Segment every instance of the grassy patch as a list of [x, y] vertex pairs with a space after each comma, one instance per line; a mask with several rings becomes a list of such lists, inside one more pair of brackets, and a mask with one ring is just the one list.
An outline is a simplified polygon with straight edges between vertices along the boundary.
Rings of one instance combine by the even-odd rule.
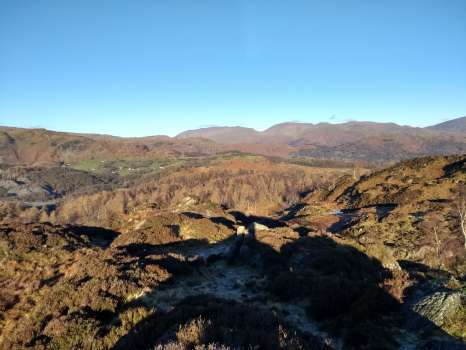
[[157, 159], [145, 160], [115, 160], [93, 159], [87, 159], [74, 164], [71, 167], [75, 169], [100, 174], [102, 175], [117, 174], [121, 176], [127, 176], [135, 174], [142, 174], [158, 172], [162, 171], [167, 167], [182, 165], [184, 161], [182, 160]]

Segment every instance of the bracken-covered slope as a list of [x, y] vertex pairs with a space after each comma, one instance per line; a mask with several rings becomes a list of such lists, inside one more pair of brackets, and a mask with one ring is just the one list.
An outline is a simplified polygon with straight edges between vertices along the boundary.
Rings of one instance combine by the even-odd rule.
[[[135, 171], [113, 174], [119, 169], [109, 162], [93, 164], [92, 167], [103, 166], [86, 170], [76, 170], [71, 167], [14, 167], [0, 171], [0, 221], [31, 221], [40, 220], [65, 223], [80, 223], [117, 228], [119, 224], [134, 207], [151, 206], [162, 209], [182, 203], [187, 198], [191, 197], [194, 202], [213, 203], [227, 207], [262, 215], [268, 214], [295, 201], [304, 193], [324, 182], [350, 171], [345, 164], [338, 168], [330, 168], [321, 163], [319, 167], [293, 164], [289, 161], [268, 159], [260, 156], [249, 156], [234, 154], [224, 154], [218, 156], [196, 159], [192, 162], [177, 160], [175, 164], [166, 163], [161, 170], [159, 166], [154, 169], [139, 168]], [[40, 202], [55, 200], [55, 209], [51, 211], [40, 207]], [[30, 202], [37, 202], [33, 209]]]
[[[388, 264], [398, 261], [406, 260], [453, 271], [466, 272], [465, 238], [461, 231], [457, 207], [460, 200], [466, 196], [466, 155], [458, 156], [419, 158], [399, 163], [392, 167], [371, 173], [356, 180], [349, 176], [341, 178], [330, 191], [318, 191], [310, 194], [305, 205], [292, 215], [298, 222], [305, 223], [319, 222], [330, 231], [335, 232], [374, 253], [382, 260], [386, 259]], [[329, 215], [318, 208], [328, 207], [335, 212]]]
[[0, 127], [0, 163], [13, 164], [24, 164], [28, 165], [47, 164], [61, 162], [70, 163], [88, 159], [146, 159], [185, 155], [207, 155], [222, 151], [223, 147], [205, 139], [176, 140], [163, 136], [140, 138], [121, 138], [104, 135], [84, 135], [51, 131], [43, 129], [25, 129]]
[[409, 260], [437, 267], [461, 271], [466, 274], [466, 251], [465, 238], [461, 231], [457, 208], [459, 201], [463, 200], [466, 192], [466, 155], [460, 156], [429, 158], [422, 158], [405, 162], [363, 178], [346, 190], [338, 200], [355, 214], [359, 211], [367, 211], [359, 221], [355, 219], [354, 224], [348, 228], [347, 233], [363, 245], [382, 244], [389, 248], [397, 260]]

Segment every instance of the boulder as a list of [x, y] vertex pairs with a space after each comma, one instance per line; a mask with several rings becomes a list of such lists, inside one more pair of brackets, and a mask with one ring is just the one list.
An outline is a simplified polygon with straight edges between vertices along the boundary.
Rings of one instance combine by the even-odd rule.
[[442, 327], [445, 322], [452, 317], [464, 307], [462, 299], [462, 293], [460, 292], [438, 291], [421, 299], [412, 306], [413, 311], [429, 320], [439, 327]]
[[429, 329], [433, 330], [440, 328], [446, 331], [449, 327], [449, 323], [464, 314], [466, 305], [466, 294], [460, 290], [453, 290], [431, 285], [420, 286], [409, 298], [404, 305], [404, 309], [406, 313], [406, 323], [407, 329], [414, 331], [420, 329]]

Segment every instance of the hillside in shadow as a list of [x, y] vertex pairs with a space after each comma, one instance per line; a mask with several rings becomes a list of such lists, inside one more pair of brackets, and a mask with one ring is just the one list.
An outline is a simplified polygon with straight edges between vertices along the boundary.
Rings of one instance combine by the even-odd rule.
[[[259, 239], [251, 237], [237, 237], [236, 249], [209, 261], [176, 263], [167, 260], [155, 262], [147, 257], [161, 249], [156, 246], [122, 247], [126, 254], [134, 255], [138, 264], [161, 264], [173, 272], [173, 277], [154, 290], [132, 301], [132, 307], [151, 304], [157, 310], [139, 322], [117, 341], [111, 349], [153, 349], [160, 346], [177, 349], [190, 349], [196, 346], [214, 344], [231, 348], [286, 349], [396, 349], [408, 342], [407, 335], [420, 336], [415, 348], [430, 349], [438, 348], [463, 349], [464, 345], [443, 331], [433, 323], [412, 311], [402, 308], [400, 301], [391, 294], [387, 282], [395, 277], [376, 260], [351, 247], [339, 244], [327, 237], [305, 237], [296, 239], [288, 243], [282, 243], [278, 233], [270, 232], [265, 236], [259, 233]], [[245, 280], [237, 282], [238, 293], [221, 295], [221, 289], [215, 286], [231, 271], [245, 266], [256, 271]], [[172, 297], [164, 307], [157, 307], [157, 301], [160, 295], [173, 290]], [[187, 286], [178, 280], [185, 274], [191, 275], [189, 280], [192, 290], [178, 293], [178, 289]], [[215, 270], [211, 267], [224, 261], [223, 275], [209, 274], [202, 272]], [[302, 307], [305, 311], [300, 319], [290, 312]], [[422, 331], [407, 325], [422, 325]], [[211, 277], [207, 283], [202, 279]], [[177, 251], [176, 243], [172, 248]]]

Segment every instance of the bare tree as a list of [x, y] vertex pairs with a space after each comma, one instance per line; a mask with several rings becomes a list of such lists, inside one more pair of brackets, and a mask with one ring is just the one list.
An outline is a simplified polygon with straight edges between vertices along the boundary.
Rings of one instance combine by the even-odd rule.
[[466, 248], [466, 186], [464, 186], [464, 187], [460, 189], [458, 197], [456, 203], [456, 210], [458, 215], [460, 228], [465, 240], [464, 244], [465, 250]]
[[442, 242], [439, 236], [439, 230], [441, 233], [442, 227], [443, 219], [440, 214], [435, 212], [431, 212], [424, 216], [424, 221], [421, 223], [420, 228], [429, 234], [432, 233], [433, 235], [433, 240], [435, 251], [437, 263], [437, 269], [440, 269], [442, 267], [441, 250], [442, 246]]
[[358, 180], [361, 176], [361, 172], [362, 168], [359, 162], [355, 162], [353, 168], [353, 172], [352, 176], [354, 181]]
[[438, 235], [437, 230], [437, 226], [434, 226], [433, 228], [434, 238], [435, 236], [436, 253], [438, 268], [440, 268], [442, 264], [441, 261], [440, 249], [441, 247], [441, 242]]

